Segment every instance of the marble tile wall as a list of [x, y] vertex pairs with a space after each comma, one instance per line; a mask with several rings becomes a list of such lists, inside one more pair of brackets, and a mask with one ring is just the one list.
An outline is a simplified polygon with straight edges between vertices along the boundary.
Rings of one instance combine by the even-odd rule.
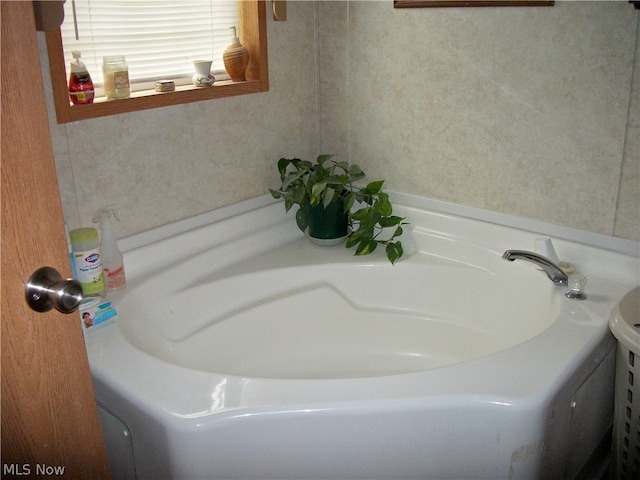
[[321, 124], [336, 121], [342, 129], [323, 129], [322, 148], [326, 151], [338, 151], [363, 166], [371, 178], [386, 178], [388, 189], [550, 222], [605, 234], [640, 240], [640, 150], [638, 144], [638, 61], [635, 65], [633, 100], [629, 111], [635, 50], [638, 45], [638, 11], [626, 2], [557, 2], [553, 8], [466, 8], [393, 10], [391, 2], [361, 1], [345, 3], [325, 2], [320, 7], [320, 25], [325, 25], [328, 39], [320, 47]]
[[[266, 187], [277, 183], [274, 162], [282, 156], [314, 157], [319, 152], [336, 153], [363, 166], [371, 179], [386, 178], [388, 189], [541, 220], [595, 232], [640, 240], [640, 185], [638, 63], [633, 57], [638, 45], [638, 13], [626, 2], [557, 2], [554, 8], [430, 9], [393, 10], [392, 1], [289, 1], [287, 22], [268, 22], [270, 92], [60, 125], [49, 115], [64, 213], [70, 228], [90, 224], [91, 213], [101, 205], [117, 202], [124, 204], [115, 234], [120, 237], [266, 193]], [[46, 55], [43, 50], [43, 72], [47, 83]]]
[[614, 235], [619, 237], [640, 240], [640, 26], [637, 30], [635, 55], [633, 71], [633, 77], [624, 153], [614, 227]]

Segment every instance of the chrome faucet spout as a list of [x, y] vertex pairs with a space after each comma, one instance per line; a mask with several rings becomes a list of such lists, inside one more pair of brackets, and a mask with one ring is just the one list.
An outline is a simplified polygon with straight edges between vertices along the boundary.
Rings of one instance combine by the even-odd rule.
[[531, 262], [539, 266], [545, 272], [548, 277], [555, 285], [562, 286], [568, 285], [568, 277], [562, 270], [562, 269], [547, 258], [534, 252], [519, 250], [506, 250], [501, 258], [503, 258], [509, 261], [524, 260]]

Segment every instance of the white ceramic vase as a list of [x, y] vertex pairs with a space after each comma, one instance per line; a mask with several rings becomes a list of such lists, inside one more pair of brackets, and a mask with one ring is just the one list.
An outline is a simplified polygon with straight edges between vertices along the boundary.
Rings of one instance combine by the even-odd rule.
[[195, 86], [200, 87], [205, 87], [213, 85], [215, 80], [214, 76], [210, 73], [212, 61], [204, 60], [197, 60], [193, 62], [194, 68], [196, 72], [192, 77], [192, 81]]

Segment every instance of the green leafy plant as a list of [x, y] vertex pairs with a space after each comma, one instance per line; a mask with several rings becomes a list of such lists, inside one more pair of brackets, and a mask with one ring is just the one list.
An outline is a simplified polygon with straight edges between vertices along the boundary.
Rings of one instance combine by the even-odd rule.
[[392, 264], [404, 255], [401, 242], [396, 239], [403, 234], [404, 217], [393, 215], [393, 209], [388, 194], [382, 190], [384, 180], [374, 181], [361, 188], [353, 183], [365, 178], [365, 173], [358, 165], [333, 160], [334, 155], [319, 155], [314, 163], [296, 158], [291, 159], [281, 158], [277, 165], [281, 181], [280, 189], [268, 189], [275, 199], [283, 199], [287, 213], [295, 204], [300, 207], [296, 213], [296, 221], [299, 228], [304, 232], [308, 226], [306, 203], [315, 206], [322, 204], [326, 208], [331, 202], [342, 200], [351, 230], [346, 242], [346, 248], [356, 247], [355, 255], [364, 255], [372, 253], [380, 245], [384, 245], [387, 258]]

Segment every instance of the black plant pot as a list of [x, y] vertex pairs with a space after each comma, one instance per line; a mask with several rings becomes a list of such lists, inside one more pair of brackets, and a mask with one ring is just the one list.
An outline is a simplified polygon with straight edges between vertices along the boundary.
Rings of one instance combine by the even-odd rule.
[[311, 239], [326, 240], [344, 240], [348, 233], [348, 217], [344, 210], [343, 201], [340, 199], [329, 204], [326, 208], [321, 204], [316, 206], [306, 205], [308, 220], [308, 235]]

